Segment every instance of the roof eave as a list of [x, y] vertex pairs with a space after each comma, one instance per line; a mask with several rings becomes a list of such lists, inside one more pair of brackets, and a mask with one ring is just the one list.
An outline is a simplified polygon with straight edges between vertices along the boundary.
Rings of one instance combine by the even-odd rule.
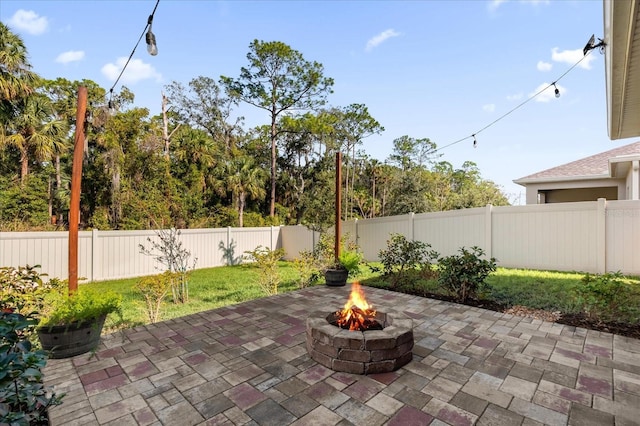
[[640, 18], [640, 8], [637, 1], [625, 1], [603, 0], [603, 6], [605, 53], [605, 63], [608, 129], [610, 139], [614, 140], [638, 136], [640, 135], [640, 105], [637, 101], [640, 91], [640, 70], [632, 65], [640, 61], [640, 43], [634, 43], [634, 35], [638, 30], [637, 23]]
[[533, 178], [524, 178], [513, 180], [514, 183], [524, 186], [527, 184], [550, 183], [555, 182], [584, 181], [587, 180], [592, 180], [609, 179], [610, 177], [608, 173], [606, 174], [595, 175], [581, 176], [571, 176], [555, 177]]

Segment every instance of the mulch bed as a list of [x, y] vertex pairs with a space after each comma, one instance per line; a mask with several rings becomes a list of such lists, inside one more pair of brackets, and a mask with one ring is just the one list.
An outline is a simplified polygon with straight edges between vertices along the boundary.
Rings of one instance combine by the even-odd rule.
[[[416, 292], [415, 295], [462, 304], [514, 315], [529, 317], [546, 321], [556, 322], [561, 324], [589, 329], [606, 332], [623, 336], [640, 339], [640, 324], [632, 324], [620, 322], [607, 322], [592, 318], [583, 313], [565, 313], [557, 311], [553, 312], [538, 309], [534, 309], [519, 305], [515, 306], [508, 306], [489, 300], [468, 300], [464, 303], [460, 302], [453, 297], [444, 295], [424, 292]], [[404, 291], [408, 293], [414, 293], [409, 291]]]

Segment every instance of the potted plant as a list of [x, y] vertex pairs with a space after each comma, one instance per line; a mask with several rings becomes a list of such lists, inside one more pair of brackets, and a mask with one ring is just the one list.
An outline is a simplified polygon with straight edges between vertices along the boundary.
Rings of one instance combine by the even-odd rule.
[[85, 353], [93, 349], [98, 345], [105, 320], [108, 314], [115, 313], [121, 314], [121, 296], [113, 292], [100, 293], [89, 288], [82, 288], [69, 295], [63, 285], [51, 292], [47, 300], [47, 307], [44, 311], [37, 329], [37, 334], [43, 349], [48, 350], [51, 358], [65, 358]]
[[356, 250], [343, 249], [338, 257], [338, 261], [328, 266], [324, 272], [326, 285], [331, 286], [342, 286], [346, 285], [348, 277], [357, 274], [359, 270], [359, 266], [363, 259], [362, 254]]

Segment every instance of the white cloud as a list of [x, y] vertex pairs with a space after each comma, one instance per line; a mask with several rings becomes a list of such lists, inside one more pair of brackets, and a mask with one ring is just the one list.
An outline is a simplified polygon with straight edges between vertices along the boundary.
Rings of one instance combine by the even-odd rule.
[[42, 17], [35, 13], [34, 11], [19, 9], [14, 14], [8, 21], [9, 25], [18, 30], [22, 30], [32, 35], [38, 35], [44, 33], [48, 27], [48, 21], [46, 17]]
[[[157, 82], [162, 80], [161, 74], [156, 71], [155, 68], [139, 59], [132, 59], [127, 66], [127, 67], [121, 78], [123, 83], [135, 83], [142, 80], [149, 79], [155, 79]], [[115, 64], [109, 63], [103, 66], [101, 70], [103, 75], [111, 81], [115, 81], [125, 65], [127, 58], [125, 57], [121, 57], [117, 59]]]
[[488, 9], [491, 11], [495, 11], [497, 9], [504, 3], [506, 3], [507, 0], [491, 0], [488, 5]]
[[385, 41], [390, 38], [399, 36], [399, 33], [392, 29], [388, 29], [384, 31], [368, 40], [365, 49], [366, 51], [370, 51]]
[[[487, 6], [490, 11], [494, 11], [498, 9], [501, 5], [506, 3], [510, 0], [490, 0]], [[536, 7], [541, 4], [547, 5], [550, 4], [550, 0], [520, 0], [520, 3], [525, 4], [529, 4], [535, 7]]]
[[62, 53], [58, 55], [55, 61], [59, 63], [67, 64], [67, 63], [79, 61], [83, 59], [85, 55], [84, 51], [68, 51]]
[[551, 63], [546, 62], [542, 61], [538, 61], [537, 66], [537, 68], [539, 71], [546, 72], [551, 70], [553, 66]]
[[482, 109], [487, 112], [494, 112], [495, 110], [495, 104], [486, 104], [482, 106]]
[[516, 93], [518, 94], [508, 95], [507, 96], [507, 100], [510, 101], [516, 101], [522, 99], [523, 95], [522, 93]]
[[[559, 48], [555, 47], [552, 50], [552, 60], [556, 62], [566, 63], [572, 65], [578, 62], [584, 55], [582, 49], [570, 50], [559, 51]], [[588, 54], [584, 59], [578, 66], [584, 69], [591, 69], [591, 62], [595, 60], [596, 56], [592, 54]]]
[[[536, 102], [548, 102], [555, 99], [555, 87], [546, 82], [539, 85], [529, 96], [533, 96], [539, 92], [542, 91], [535, 99]], [[566, 94], [568, 91], [566, 88], [557, 83], [556, 82], [556, 86], [559, 91], [561, 96]]]

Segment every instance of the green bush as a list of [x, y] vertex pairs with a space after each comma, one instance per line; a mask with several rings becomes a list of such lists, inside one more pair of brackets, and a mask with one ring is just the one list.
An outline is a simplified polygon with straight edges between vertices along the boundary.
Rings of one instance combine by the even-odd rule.
[[401, 234], [392, 234], [390, 239], [387, 242], [387, 248], [379, 251], [379, 257], [383, 267], [383, 272], [385, 276], [391, 280], [391, 287], [394, 288], [399, 284], [406, 285], [413, 285], [418, 279], [423, 278], [427, 279], [433, 278], [434, 274], [432, 267], [432, 262], [438, 259], [439, 254], [435, 250], [430, 250], [431, 246], [421, 241], [413, 240], [409, 240]]
[[259, 246], [252, 251], [247, 251], [245, 252], [249, 260], [256, 262], [257, 265], [260, 271], [259, 284], [263, 291], [268, 295], [274, 295], [278, 293], [278, 289], [281, 279], [278, 266], [278, 261], [284, 256], [285, 252], [282, 248], [274, 250], [261, 246]]
[[294, 259], [293, 264], [299, 274], [298, 287], [303, 288], [316, 284], [321, 276], [321, 270], [322, 268], [318, 260], [311, 251], [306, 250], [301, 252], [300, 252], [298, 257]]
[[0, 309], [9, 309], [25, 314], [36, 311], [41, 313], [45, 304], [45, 296], [50, 292], [63, 286], [63, 282], [57, 279], [53, 279], [46, 282], [41, 278], [47, 274], [41, 274], [36, 270], [40, 265], [32, 266], [27, 265], [16, 268], [12, 267], [4, 267], [0, 268]]
[[62, 326], [90, 321], [105, 315], [116, 313], [121, 316], [121, 310], [122, 296], [112, 291], [104, 292], [99, 292], [92, 289], [85, 285], [81, 287], [70, 296], [65, 288], [50, 292], [46, 299], [47, 305], [40, 320], [39, 327], [44, 328], [50, 328], [54, 326]]
[[360, 270], [360, 265], [363, 260], [363, 254], [356, 250], [350, 250], [346, 249], [341, 251], [338, 257], [339, 267], [343, 268], [347, 270], [350, 277], [358, 274]]
[[0, 425], [25, 425], [48, 424], [47, 409], [52, 406], [61, 404], [63, 395], [56, 395], [51, 388], [44, 386], [42, 371], [46, 364], [47, 358], [46, 350], [34, 350], [30, 341], [38, 321], [34, 315], [24, 315], [7, 311], [0, 313]]
[[146, 313], [150, 323], [154, 323], [160, 320], [160, 313], [164, 299], [172, 288], [176, 273], [166, 271], [162, 274], [143, 277], [139, 278], [136, 283], [136, 289], [142, 296], [144, 300]]
[[157, 237], [159, 241], [148, 238], [149, 246], [139, 245], [140, 253], [147, 255], [155, 259], [159, 263], [164, 265], [171, 274], [172, 280], [172, 285], [171, 289], [174, 303], [184, 303], [188, 302], [189, 296], [189, 279], [191, 271], [193, 271], [197, 262], [197, 258], [193, 258], [193, 263], [191, 263], [191, 252], [185, 248], [180, 240], [181, 231], [173, 228], [167, 230], [163, 229], [159, 229], [155, 231]]
[[491, 272], [496, 271], [496, 258], [491, 258], [488, 260], [482, 258], [484, 251], [478, 247], [473, 246], [469, 251], [465, 247], [459, 248], [459, 254], [445, 257], [439, 260], [439, 272], [438, 283], [443, 286], [461, 302], [463, 303], [470, 298], [476, 299], [479, 292], [485, 284], [485, 280]]
[[615, 320], [622, 316], [628, 316], [638, 312], [638, 308], [629, 306], [628, 302], [633, 294], [632, 288], [623, 281], [624, 278], [620, 272], [615, 273], [597, 274], [587, 274], [581, 279], [582, 284], [576, 288], [575, 293], [576, 302], [589, 317], [596, 318], [607, 321]]

